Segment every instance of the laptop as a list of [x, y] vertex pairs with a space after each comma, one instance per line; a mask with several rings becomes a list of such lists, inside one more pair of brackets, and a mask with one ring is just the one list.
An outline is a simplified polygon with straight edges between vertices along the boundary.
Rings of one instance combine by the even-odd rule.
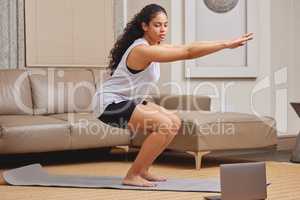
[[300, 116], [300, 103], [290, 103], [291, 105], [294, 109], [298, 116], [299, 118]]
[[[300, 163], [300, 132], [297, 137], [295, 147], [294, 147], [290, 161], [296, 163]], [[300, 103], [290, 103], [292, 107], [293, 107], [299, 118], [300, 118]]]
[[221, 196], [215, 196], [205, 197], [206, 200], [242, 200], [240, 199], [247, 200], [262, 200], [267, 198], [267, 189], [266, 174], [266, 170], [265, 163], [261, 162], [255, 163], [249, 163], [229, 164], [221, 165], [220, 170], [221, 192]]

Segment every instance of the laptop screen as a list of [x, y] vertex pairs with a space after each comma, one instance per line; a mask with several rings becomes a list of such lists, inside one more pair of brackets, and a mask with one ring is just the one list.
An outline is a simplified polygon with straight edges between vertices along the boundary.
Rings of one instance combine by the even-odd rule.
[[221, 194], [222, 200], [240, 200], [266, 199], [267, 195], [266, 186], [267, 188], [266, 179], [266, 170], [265, 163], [261, 162], [255, 163], [245, 163], [231, 164], [221, 165]]
[[267, 192], [266, 171], [266, 167], [264, 162], [255, 162], [251, 163], [245, 163], [227, 164], [221, 165], [220, 169], [221, 189], [221, 196], [213, 196], [205, 197], [206, 200], [258, 200], [258, 199], [262, 200], [267, 198]]
[[293, 107], [296, 112], [299, 118], [300, 116], [300, 103], [291, 103], [292, 108]]

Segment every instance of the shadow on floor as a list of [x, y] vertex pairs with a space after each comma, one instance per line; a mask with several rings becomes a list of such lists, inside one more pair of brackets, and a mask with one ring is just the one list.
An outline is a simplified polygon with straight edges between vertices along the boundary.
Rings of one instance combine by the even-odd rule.
[[[118, 162], [133, 162], [138, 153], [138, 149], [133, 149], [127, 152], [122, 148], [98, 148], [100, 149], [77, 150], [57, 152], [37, 153], [29, 154], [7, 155], [0, 155], [0, 169], [5, 169], [17, 167], [35, 163], [39, 163], [43, 165], [58, 165], [78, 163], [115, 161]], [[273, 150], [265, 151], [257, 151], [240, 151], [214, 152], [207, 154], [202, 162], [204, 167], [212, 167], [219, 166], [220, 164], [241, 162], [266, 161], [289, 162], [291, 151], [277, 151]], [[195, 164], [194, 157], [190, 154], [168, 150], [167, 150], [155, 160], [155, 164], [165, 165], [169, 167], [181, 169], [195, 169]]]

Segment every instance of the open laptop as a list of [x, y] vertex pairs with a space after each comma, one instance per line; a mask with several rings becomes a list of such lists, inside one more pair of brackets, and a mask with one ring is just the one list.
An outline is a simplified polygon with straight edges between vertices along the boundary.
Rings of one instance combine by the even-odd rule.
[[[290, 161], [296, 163], [300, 163], [300, 132], [297, 137], [295, 147], [294, 147]], [[294, 109], [300, 119], [300, 103], [291, 103], [291, 105]]]
[[300, 103], [290, 103], [291, 105], [294, 109], [298, 116], [299, 118], [300, 116]]
[[267, 198], [266, 170], [265, 163], [261, 162], [255, 163], [249, 163], [229, 164], [221, 165], [220, 169], [221, 189], [221, 196], [217, 196], [205, 197], [205, 199], [210, 200], [242, 200], [240, 199], [247, 200], [262, 200]]

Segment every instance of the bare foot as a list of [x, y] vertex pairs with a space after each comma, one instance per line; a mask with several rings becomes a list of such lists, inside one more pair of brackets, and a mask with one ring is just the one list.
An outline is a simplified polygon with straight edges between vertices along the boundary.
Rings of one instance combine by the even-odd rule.
[[161, 181], [166, 181], [167, 179], [166, 177], [162, 176], [155, 175], [148, 172], [145, 172], [140, 175], [145, 179], [149, 181], [158, 181], [163, 182]]
[[125, 185], [135, 186], [146, 187], [155, 187], [156, 185], [156, 184], [149, 181], [138, 175], [135, 175], [131, 176], [127, 176], [123, 179], [122, 184]]

